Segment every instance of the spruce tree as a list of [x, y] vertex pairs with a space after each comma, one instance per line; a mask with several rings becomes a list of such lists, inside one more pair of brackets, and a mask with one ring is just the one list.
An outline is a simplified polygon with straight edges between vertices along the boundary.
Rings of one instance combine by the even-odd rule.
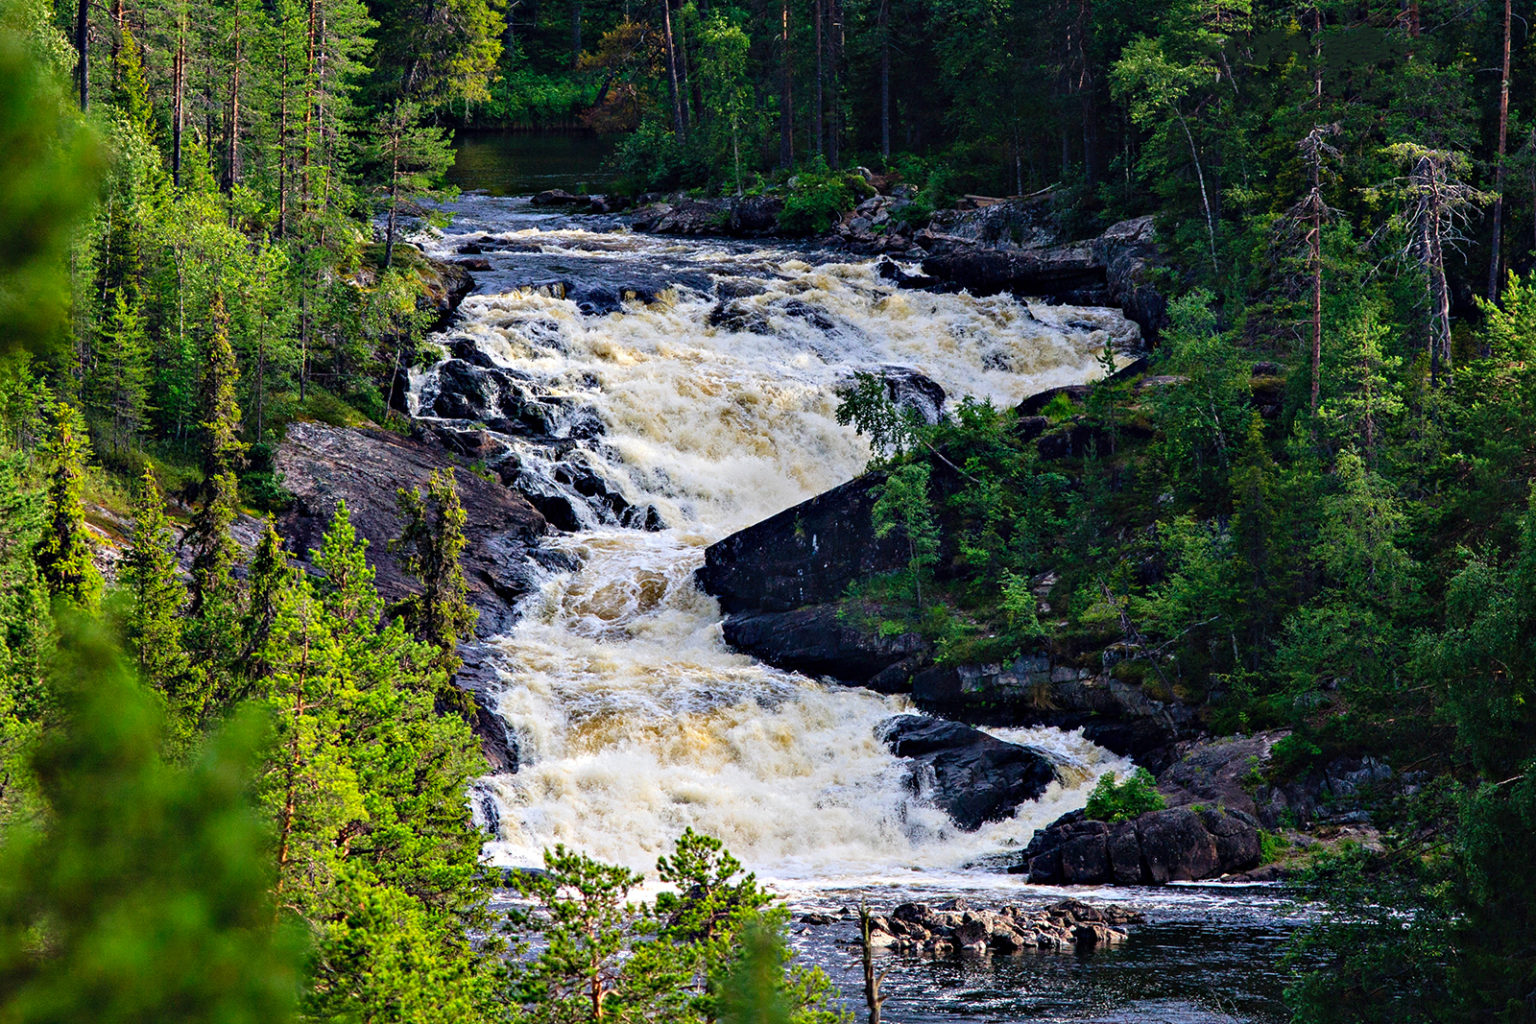
[[294, 571], [289, 565], [281, 537], [277, 533], [271, 520], [267, 518], [260, 541], [252, 556], [248, 577], [246, 610], [242, 626], [243, 638], [243, 651], [247, 654], [255, 652], [265, 640], [274, 622], [278, 597]]
[[233, 572], [241, 551], [229, 531], [238, 516], [238, 483], [236, 472], [246, 449], [239, 439], [240, 411], [234, 394], [238, 373], [228, 333], [228, 319], [221, 296], [215, 294], [212, 311], [212, 328], [201, 389], [203, 493], [185, 540], [192, 548], [188, 646], [198, 679], [178, 700], [181, 711], [200, 722], [212, 700], [217, 704], [233, 691], [234, 663], [241, 649], [240, 635], [243, 595]]
[[80, 608], [94, 607], [100, 598], [102, 578], [94, 564], [85, 522], [83, 487], [89, 448], [76, 411], [65, 402], [54, 402], [51, 407], [50, 432], [41, 452], [43, 465], [51, 477], [46, 493], [43, 532], [35, 551], [38, 571], [49, 593], [55, 598]]
[[[459, 559], [466, 542], [463, 530], [466, 519], [457, 491], [453, 469], [432, 473], [424, 496], [413, 488], [398, 490], [398, 504], [405, 525], [399, 538], [392, 543], [392, 548], [402, 553], [403, 568], [420, 582], [423, 591], [404, 601], [402, 608], [405, 620], [416, 637], [437, 649], [432, 665], [448, 677], [457, 671], [461, 663], [457, 653], [457, 644], [471, 636], [478, 614], [467, 602], [468, 589]], [[467, 697], [450, 689], [445, 691], [450, 702], [468, 710]]]
[[134, 527], [129, 548], [124, 556], [119, 578], [129, 595], [125, 632], [130, 652], [135, 656], [142, 680], [165, 693], [176, 687], [188, 667], [182, 636], [183, 614], [187, 598], [173, 550], [174, 538], [164, 512], [164, 500], [152, 469], [146, 466], [133, 507]]

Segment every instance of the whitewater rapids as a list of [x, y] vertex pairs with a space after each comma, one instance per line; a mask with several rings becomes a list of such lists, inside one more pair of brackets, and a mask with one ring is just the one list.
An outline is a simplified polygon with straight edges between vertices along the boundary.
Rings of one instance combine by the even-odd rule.
[[[832, 685], [769, 668], [723, 644], [719, 606], [691, 583], [708, 544], [857, 475], [870, 454], [863, 440], [835, 421], [836, 386], [858, 370], [914, 369], [943, 386], [952, 403], [967, 395], [1004, 405], [1039, 390], [1096, 376], [1106, 342], [1123, 352], [1137, 332], [1117, 311], [899, 290], [878, 276], [873, 263], [742, 243], [704, 243], [647, 237], [537, 213], [524, 202], [475, 196], [460, 201], [454, 227], [422, 239], [429, 251], [446, 256], [474, 237], [492, 265], [444, 338], [593, 411], [602, 435], [551, 444], [507, 437], [532, 485], [556, 487], [555, 459], [578, 460], [633, 505], [654, 507], [666, 528], [652, 532], [604, 525], [594, 511], [581, 530], [550, 542], [573, 558], [576, 570], [551, 574], [523, 606], [518, 627], [497, 641], [505, 683], [498, 709], [517, 735], [522, 768], [479, 783], [498, 807], [487, 857], [502, 865], [534, 864], [557, 841], [608, 861], [648, 869], [686, 826], [715, 835], [761, 877], [825, 881], [959, 871], [1026, 843], [1035, 829], [1082, 803], [1098, 774], [1130, 765], [1073, 733], [1052, 729], [990, 730], [1002, 738], [1040, 747], [1057, 762], [1062, 781], [1011, 818], [965, 834], [905, 786], [906, 768], [873, 736], [876, 724], [908, 708], [903, 699]], [[542, 259], [569, 278], [623, 281], [627, 273], [672, 274], [678, 283], [614, 312], [585, 311], [570, 290], [528, 279], [527, 265]], [[415, 397], [438, 385], [434, 370], [412, 376]]]

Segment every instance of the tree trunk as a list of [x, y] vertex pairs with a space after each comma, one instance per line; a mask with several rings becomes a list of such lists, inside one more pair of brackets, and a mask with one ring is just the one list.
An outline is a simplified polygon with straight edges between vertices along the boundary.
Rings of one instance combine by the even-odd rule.
[[179, 188], [181, 184], [182, 138], [185, 116], [186, 46], [186, 23], [185, 9], [178, 11], [176, 50], [173, 60], [172, 133], [172, 151], [171, 155], [173, 186]]
[[880, 0], [878, 15], [881, 51], [880, 56], [880, 95], [881, 151], [882, 155], [888, 162], [891, 150], [890, 85], [890, 45], [889, 0]]
[[397, 135], [392, 141], [393, 145], [389, 211], [387, 221], [386, 242], [382, 268], [387, 271], [391, 265], [396, 225], [396, 218], [398, 202], [399, 160], [400, 139]]
[[236, 0], [233, 11], [234, 52], [231, 67], [231, 77], [229, 119], [227, 127], [227, 190], [232, 190], [239, 181], [239, 149], [241, 72], [243, 56], [243, 35], [241, 23], [241, 0]]
[[781, 0], [780, 67], [780, 135], [779, 164], [787, 168], [793, 164], [793, 99], [791, 73], [790, 16], [790, 0]]
[[1503, 42], [1498, 129], [1497, 157], [1492, 218], [1491, 252], [1487, 294], [1489, 301], [1497, 301], [1500, 289], [1501, 254], [1507, 141], [1511, 67], [1511, 36], [1512, 8], [1511, 0], [1504, 0], [1503, 19]]
[[829, 31], [830, 95], [828, 99], [830, 110], [828, 129], [828, 158], [832, 169], [839, 169], [841, 165], [840, 151], [842, 126], [841, 113], [842, 62], [844, 55], [844, 30], [841, 0], [827, 0], [830, 19]]
[[815, 151], [818, 156], [823, 155], [825, 143], [824, 118], [824, 8], [826, 0], [813, 0], [815, 59], [814, 105], [813, 114], [813, 127]]
[[663, 32], [667, 66], [669, 99], [673, 109], [674, 131], [680, 141], [686, 138], [686, 124], [684, 120], [681, 95], [679, 84], [676, 50], [671, 17], [671, 0], [660, 0], [663, 11]]
[[1216, 244], [1215, 217], [1211, 204], [1202, 166], [1194, 139], [1182, 112], [1174, 107], [1174, 112], [1186, 137], [1196, 172], [1208, 231], [1210, 251], [1214, 271], [1219, 272]]
[[579, 65], [582, 52], [582, 5], [581, 0], [572, 0], [571, 11], [572, 67]]
[[89, 0], [78, 0], [77, 5], [75, 33], [78, 59], [77, 75], [80, 110], [84, 111], [88, 109], [89, 101]]

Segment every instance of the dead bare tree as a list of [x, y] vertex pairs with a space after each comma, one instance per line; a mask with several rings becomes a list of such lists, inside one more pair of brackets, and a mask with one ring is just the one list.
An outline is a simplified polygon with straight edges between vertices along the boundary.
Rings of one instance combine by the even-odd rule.
[[1326, 162], [1339, 158], [1339, 150], [1326, 140], [1341, 132], [1337, 124], [1315, 126], [1298, 145], [1308, 173], [1308, 189], [1302, 200], [1291, 208], [1285, 223], [1303, 229], [1302, 242], [1306, 250], [1307, 278], [1310, 284], [1311, 348], [1311, 411], [1316, 413], [1320, 393], [1322, 337], [1322, 286], [1323, 280], [1322, 225], [1336, 213], [1323, 198], [1323, 171]]
[[886, 998], [880, 994], [880, 988], [886, 975], [883, 971], [876, 975], [873, 964], [873, 948], [871, 940], [871, 916], [867, 904], [861, 902], [859, 912], [862, 958], [866, 1004], [869, 1010], [869, 1024], [880, 1024], [882, 1007]]
[[1401, 222], [1408, 239], [1402, 252], [1416, 261], [1425, 273], [1429, 309], [1428, 328], [1432, 386], [1439, 386], [1442, 373], [1450, 370], [1452, 362], [1450, 316], [1451, 297], [1445, 269], [1445, 250], [1458, 248], [1467, 241], [1463, 231], [1470, 209], [1487, 201], [1491, 197], [1460, 179], [1471, 168], [1468, 155], [1454, 151], [1431, 149], [1407, 142], [1388, 147], [1387, 152], [1409, 168], [1406, 176], [1393, 181], [1381, 190], [1402, 202]]

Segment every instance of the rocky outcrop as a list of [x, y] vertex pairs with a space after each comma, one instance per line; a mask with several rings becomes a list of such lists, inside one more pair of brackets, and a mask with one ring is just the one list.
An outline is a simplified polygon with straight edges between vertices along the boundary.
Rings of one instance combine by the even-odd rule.
[[[275, 457], [274, 466], [294, 500], [279, 522], [279, 530], [298, 554], [319, 546], [339, 500], [346, 500], [355, 530], [369, 542], [368, 561], [377, 571], [377, 587], [386, 599], [397, 600], [414, 589], [387, 543], [400, 533], [396, 488], [424, 486], [432, 471], [456, 467], [456, 459], [427, 434], [405, 437], [383, 430], [334, 427], [315, 423], [293, 423]], [[538, 549], [538, 539], [547, 529], [545, 518], [518, 493], [457, 466], [456, 479], [465, 514], [466, 545], [462, 558], [470, 599], [480, 614], [477, 632], [484, 637], [505, 631], [514, 622], [513, 607], [534, 585], [536, 561], [547, 556]]]
[[1397, 781], [1389, 764], [1365, 755], [1343, 755], [1279, 781], [1272, 781], [1274, 746], [1290, 734], [1279, 729], [1246, 736], [1184, 741], [1166, 750], [1163, 763], [1150, 765], [1157, 770], [1159, 790], [1170, 807], [1198, 805], [1219, 806], [1251, 818], [1269, 829], [1362, 823], [1369, 819], [1366, 808], [1372, 792]]
[[1114, 224], [1097, 238], [1072, 243], [1027, 247], [980, 244], [971, 239], [930, 234], [922, 239], [931, 250], [922, 263], [923, 274], [942, 286], [961, 287], [977, 295], [1006, 293], [1080, 305], [1117, 306], [1142, 329], [1144, 341], [1151, 344], [1166, 322], [1166, 301], [1151, 281], [1151, 272], [1156, 260], [1156, 234], [1150, 216]]
[[953, 900], [936, 908], [922, 903], [903, 903], [886, 915], [870, 915], [870, 943], [873, 947], [938, 956], [999, 954], [1016, 955], [1031, 951], [1086, 952], [1115, 945], [1129, 937], [1125, 926], [1144, 922], [1142, 914], [1116, 905], [1095, 906], [1078, 900], [1067, 900], [1034, 912], [1013, 906], [997, 911], [971, 908], [965, 900]]
[[1174, 881], [1191, 881], [1248, 871], [1260, 863], [1260, 845], [1257, 827], [1243, 816], [1220, 810], [1176, 808], [1144, 813], [1132, 820], [1113, 824], [1089, 819], [1080, 811], [1070, 813], [1036, 833], [1013, 872], [1027, 875], [1027, 881], [1036, 884], [1096, 885], [1159, 885]]
[[1114, 751], [1139, 757], [1200, 732], [1200, 724], [1193, 708], [1175, 701], [1159, 701], [1139, 687], [1116, 678], [1112, 673], [1037, 654], [1001, 664], [926, 667], [911, 677], [910, 691], [919, 707], [934, 713], [959, 718], [1084, 729], [1085, 736]]
[[773, 234], [778, 228], [778, 217], [784, 208], [782, 200], [773, 196], [736, 196], [708, 199], [696, 199], [675, 196], [643, 206], [632, 215], [631, 224], [634, 230], [658, 234], [694, 236], [757, 236]]
[[914, 715], [901, 715], [881, 723], [875, 733], [895, 755], [910, 762], [909, 789], [944, 810], [961, 829], [972, 832], [986, 822], [1010, 817], [1024, 801], [1037, 799], [1057, 777], [1054, 765], [1046, 755], [1031, 747], [1005, 742], [974, 728], [959, 723]]
[[735, 648], [776, 666], [815, 677], [829, 676], [842, 681], [881, 689], [880, 678], [890, 668], [907, 664], [930, 653], [932, 646], [914, 633], [884, 636], [856, 624], [857, 605], [822, 604], [786, 611], [749, 612], [729, 616], [723, 625], [724, 640]]
[[869, 525], [878, 489], [886, 479], [882, 473], [869, 473], [723, 539], [705, 550], [705, 563], [695, 577], [702, 589], [718, 599], [724, 612], [781, 612], [840, 601], [850, 582], [895, 569], [905, 563], [906, 554], [895, 535], [877, 539]]

